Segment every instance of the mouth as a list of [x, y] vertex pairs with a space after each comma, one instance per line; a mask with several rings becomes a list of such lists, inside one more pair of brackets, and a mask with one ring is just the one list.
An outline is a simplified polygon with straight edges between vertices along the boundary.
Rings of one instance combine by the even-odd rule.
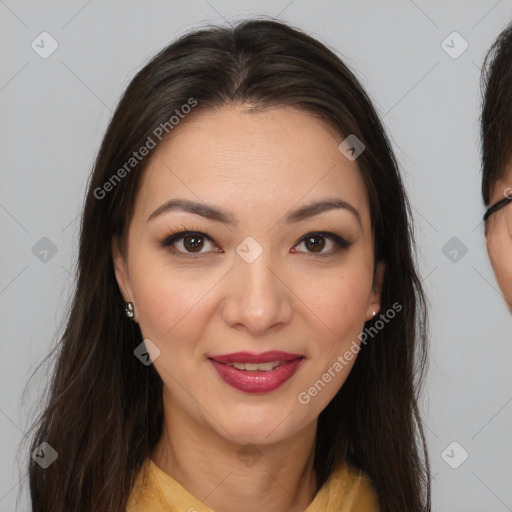
[[249, 393], [263, 393], [275, 390], [292, 377], [304, 359], [304, 355], [277, 351], [271, 351], [260, 354], [255, 354], [244, 352], [210, 356], [208, 359], [223, 381], [236, 389]]

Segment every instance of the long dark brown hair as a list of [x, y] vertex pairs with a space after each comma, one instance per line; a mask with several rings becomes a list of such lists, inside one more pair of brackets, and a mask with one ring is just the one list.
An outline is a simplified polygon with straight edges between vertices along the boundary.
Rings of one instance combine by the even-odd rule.
[[[103, 196], [98, 192], [162, 124], [193, 97], [197, 102], [196, 110], [218, 109], [235, 102], [258, 109], [276, 106], [294, 106], [332, 125], [343, 138], [353, 133], [367, 148], [356, 160], [368, 191], [376, 260], [387, 264], [380, 303], [383, 313], [397, 302], [403, 309], [363, 347], [345, 384], [319, 416], [315, 462], [320, 485], [324, 483], [338, 465], [347, 460], [364, 470], [373, 481], [383, 512], [417, 512], [430, 510], [430, 471], [417, 400], [427, 361], [427, 303], [415, 265], [415, 247], [411, 211], [393, 152], [377, 114], [359, 82], [333, 50], [299, 30], [270, 18], [240, 21], [234, 28], [210, 26], [186, 34], [162, 50], [136, 74], [119, 102], [103, 140], [88, 185], [81, 226], [75, 288], [62, 335], [51, 353], [57, 356], [39, 416], [30, 429], [35, 431], [27, 454], [30, 492], [34, 512], [123, 512], [134, 480], [163, 433], [162, 380], [152, 365], [144, 366], [133, 354], [143, 339], [138, 325], [124, 316], [124, 303], [115, 278], [111, 249], [113, 239], [125, 247], [127, 228], [131, 219], [139, 184], [149, 159], [143, 159]], [[58, 458], [44, 470], [30, 455], [44, 441], [56, 450]], [[378, 316], [364, 325], [371, 329]]]

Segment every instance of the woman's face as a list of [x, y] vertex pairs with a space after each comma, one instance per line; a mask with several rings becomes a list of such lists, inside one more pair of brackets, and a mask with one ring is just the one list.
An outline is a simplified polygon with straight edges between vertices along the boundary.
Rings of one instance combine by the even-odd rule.
[[[143, 177], [128, 234], [128, 252], [124, 260], [114, 247], [116, 276], [125, 300], [132, 302], [144, 339], [149, 340], [161, 351], [153, 363], [164, 383], [164, 408], [235, 443], [271, 443], [282, 440], [312, 424], [341, 387], [356, 359], [337, 359], [360, 345], [358, 337], [365, 323], [380, 306], [380, 289], [384, 268], [380, 263], [374, 277], [374, 254], [367, 195], [356, 161], [350, 161], [337, 149], [343, 138], [312, 116], [289, 107], [269, 109], [259, 113], [247, 113], [242, 106], [229, 106], [213, 112], [198, 111], [175, 127], [170, 137], [157, 149]], [[270, 364], [260, 367], [229, 366], [229, 362], [265, 361]], [[192, 212], [168, 202], [179, 200], [193, 206]], [[170, 238], [170, 232], [195, 231], [184, 238]], [[321, 205], [327, 201], [338, 201], [338, 207]], [[243, 352], [253, 356], [220, 357]], [[268, 350], [288, 353], [263, 356]], [[325, 235], [303, 236], [317, 232], [329, 232]]]
[[[486, 232], [486, 240], [487, 248], [491, 263], [502, 293], [510, 311], [512, 312], [512, 202], [491, 215], [487, 221]], [[494, 186], [492, 191], [490, 204], [494, 204], [505, 197], [512, 197], [512, 161], [507, 168], [504, 177], [497, 181]]]

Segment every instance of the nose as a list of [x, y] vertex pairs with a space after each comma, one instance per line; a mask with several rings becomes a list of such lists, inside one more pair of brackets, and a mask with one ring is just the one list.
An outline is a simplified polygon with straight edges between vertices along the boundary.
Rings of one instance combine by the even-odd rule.
[[277, 329], [289, 323], [292, 317], [293, 310], [292, 306], [294, 295], [286, 281], [282, 270], [270, 256], [270, 250], [265, 249], [256, 260], [249, 263], [237, 255], [234, 260], [234, 266], [227, 276], [227, 281], [225, 285], [225, 296], [222, 313], [224, 320], [229, 327], [246, 331], [255, 336], [261, 336], [268, 330], [272, 328]]

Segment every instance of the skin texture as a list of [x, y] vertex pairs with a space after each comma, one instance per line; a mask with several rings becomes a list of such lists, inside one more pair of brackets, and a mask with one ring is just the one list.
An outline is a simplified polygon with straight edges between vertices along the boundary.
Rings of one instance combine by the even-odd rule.
[[[487, 222], [486, 231], [486, 242], [488, 254], [501, 291], [506, 302], [510, 312], [512, 313], [512, 204], [510, 203], [490, 216]], [[507, 196], [512, 196], [512, 163], [507, 166], [503, 177], [496, 182], [492, 191], [490, 204], [492, 205]]]
[[[144, 339], [150, 339], [161, 351], [153, 363], [164, 383], [165, 432], [151, 457], [156, 464], [212, 509], [228, 512], [240, 510], [240, 503], [247, 512], [265, 510], [304, 511], [319, 490], [313, 465], [317, 418], [345, 381], [355, 361], [355, 357], [307, 404], [300, 403], [297, 396], [312, 386], [352, 344], [374, 312], [379, 312], [384, 264], [374, 265], [374, 251], [367, 192], [355, 161], [351, 162], [337, 149], [343, 137], [317, 119], [292, 107], [274, 108], [251, 114], [242, 105], [231, 105], [215, 111], [197, 112], [185, 119], [156, 150], [145, 172], [128, 232], [128, 249], [125, 259], [113, 244], [116, 277], [124, 299], [132, 302]], [[257, 353], [277, 349], [306, 356], [292, 379], [270, 393], [247, 394], [223, 382], [207, 359], [209, 355], [245, 351]], [[146, 220], [159, 207], [172, 198], [183, 198], [216, 206], [236, 216], [238, 223], [230, 226], [188, 212], [171, 211]], [[333, 209], [287, 226], [283, 219], [291, 210], [328, 197], [342, 198], [358, 210], [362, 226], [347, 209]], [[180, 255], [161, 245], [172, 229], [198, 231], [208, 235], [197, 259], [185, 256], [194, 248], [179, 239], [173, 246]], [[299, 239], [314, 231], [329, 231], [354, 243], [335, 253], [336, 243], [329, 238], [316, 239], [324, 256], [315, 253], [315, 246]], [[256, 260], [248, 264], [235, 250], [248, 235], [255, 239], [263, 251]], [[248, 466], [238, 454], [252, 444], [259, 460]]]

